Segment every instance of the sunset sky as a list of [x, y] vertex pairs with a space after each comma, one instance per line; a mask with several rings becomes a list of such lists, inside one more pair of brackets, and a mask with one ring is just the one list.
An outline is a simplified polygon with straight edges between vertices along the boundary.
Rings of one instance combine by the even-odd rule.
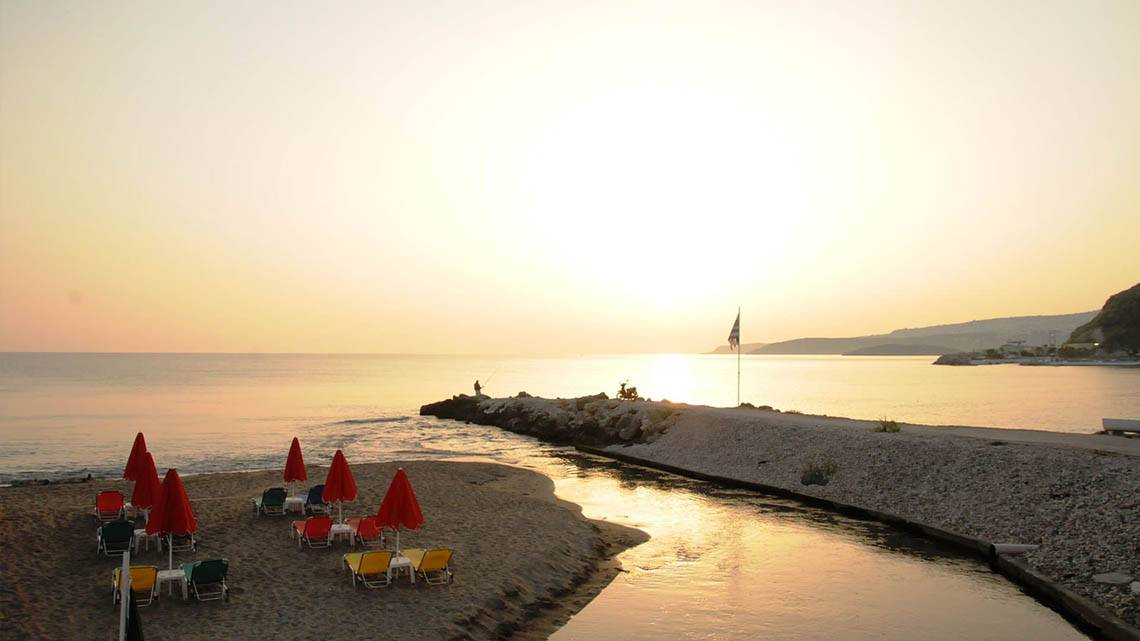
[[896, 328], [1001, 316], [1087, 311], [1140, 279], [1140, 2], [546, 2], [0, 2], [0, 350], [570, 353], [707, 350], [724, 341], [739, 303], [745, 342], [882, 332]]

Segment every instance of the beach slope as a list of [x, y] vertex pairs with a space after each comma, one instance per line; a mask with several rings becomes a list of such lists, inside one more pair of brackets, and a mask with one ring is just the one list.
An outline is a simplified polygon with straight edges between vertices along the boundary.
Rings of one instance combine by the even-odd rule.
[[[175, 554], [175, 562], [224, 557], [230, 562], [231, 602], [186, 603], [165, 593], [157, 603], [140, 609], [148, 639], [198, 640], [275, 638], [280, 641], [360, 638], [437, 639], [501, 639], [551, 629], [599, 591], [619, 571], [613, 555], [645, 539], [643, 532], [583, 518], [577, 506], [555, 499], [552, 480], [528, 470], [485, 463], [402, 462], [412, 481], [427, 521], [422, 529], [401, 534], [403, 547], [453, 547], [455, 580], [450, 586], [409, 585], [406, 578], [383, 590], [354, 589], [340, 559], [348, 547], [340, 542], [331, 549], [300, 551], [290, 538], [289, 522], [297, 516], [254, 518], [249, 501], [266, 487], [280, 484], [280, 471], [188, 476], [184, 481], [199, 522], [197, 553]], [[122, 561], [97, 556], [92, 504], [98, 489], [128, 489], [123, 481], [0, 488], [0, 538], [9, 549], [0, 559], [4, 588], [0, 593], [0, 637], [15, 639], [116, 639], [118, 615], [111, 602], [111, 572]], [[346, 517], [375, 513], [397, 463], [353, 465], [360, 496], [345, 509]], [[131, 560], [166, 568], [167, 559], [152, 548]], [[309, 467], [309, 479], [323, 480], [325, 469]]]

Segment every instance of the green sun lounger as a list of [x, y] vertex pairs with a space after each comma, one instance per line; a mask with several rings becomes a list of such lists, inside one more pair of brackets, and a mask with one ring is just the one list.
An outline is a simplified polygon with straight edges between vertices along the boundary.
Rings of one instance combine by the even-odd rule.
[[125, 552], [130, 549], [133, 543], [135, 526], [132, 522], [125, 520], [118, 520], [104, 524], [97, 529], [97, 551], [107, 556], [121, 556]]
[[186, 575], [190, 592], [200, 601], [205, 601], [223, 599], [228, 600], [229, 589], [225, 581], [228, 570], [228, 561], [224, 559], [212, 559], [182, 564], [182, 568]]
[[261, 497], [252, 499], [255, 511], [258, 516], [262, 514], [271, 515], [285, 515], [285, 502], [287, 495], [286, 488], [277, 487], [266, 489]]

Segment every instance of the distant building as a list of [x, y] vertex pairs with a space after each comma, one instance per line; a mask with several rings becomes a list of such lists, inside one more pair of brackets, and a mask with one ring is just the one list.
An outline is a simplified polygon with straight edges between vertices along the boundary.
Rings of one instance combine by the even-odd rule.
[[999, 349], [1004, 354], [1020, 355], [1025, 348], [1026, 342], [1025, 340], [1011, 340], [1003, 344]]

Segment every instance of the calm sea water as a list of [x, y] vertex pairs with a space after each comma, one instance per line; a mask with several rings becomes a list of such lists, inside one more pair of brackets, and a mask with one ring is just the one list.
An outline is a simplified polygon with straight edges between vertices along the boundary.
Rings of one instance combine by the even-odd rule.
[[[714, 356], [652, 356], [557, 358], [225, 355], [54, 355], [0, 354], [0, 480], [93, 472], [97, 476], [118, 476], [136, 431], [143, 430], [161, 471], [173, 465], [185, 473], [282, 467], [291, 437], [300, 436], [308, 463], [326, 461], [341, 447], [351, 462], [409, 459], [481, 459], [528, 467], [554, 478], [558, 495], [583, 507], [585, 515], [644, 529], [652, 539], [620, 556], [626, 571], [551, 638], [561, 641], [657, 641], [661, 639], [927, 640], [1084, 639], [1081, 633], [980, 564], [913, 536], [798, 505], [617, 463], [492, 428], [417, 416], [419, 404], [465, 390], [478, 376], [492, 393], [581, 394], [610, 389], [627, 377], [651, 397], [717, 404], [735, 401], [735, 358]], [[754, 357], [745, 359], [746, 399], [787, 409], [871, 417], [886, 413], [903, 420], [1064, 428], [1091, 431], [1099, 414], [1134, 414], [1139, 405], [1136, 373], [1075, 369], [1009, 368], [935, 369], [924, 359], [871, 359]]]
[[[125, 436], [141, 430], [170, 457], [169, 462], [191, 472], [273, 465], [280, 441], [296, 434], [309, 436], [315, 447], [370, 455], [381, 425], [414, 422], [420, 404], [469, 390], [477, 377], [491, 395], [512, 395], [520, 391], [547, 396], [571, 396], [614, 391], [621, 380], [628, 380], [651, 398], [724, 406], [735, 404], [736, 362], [733, 356], [700, 355], [588, 356], [563, 358], [406, 356], [87, 354], [0, 354], [0, 482], [26, 476], [54, 476], [86, 471], [115, 473]], [[940, 367], [925, 357], [751, 356], [742, 359], [742, 398], [747, 401], [806, 412], [860, 418], [886, 417], [910, 422], [1032, 428], [1077, 432], [1098, 431], [1101, 417], [1140, 417], [1140, 369], [1097, 367]]]

